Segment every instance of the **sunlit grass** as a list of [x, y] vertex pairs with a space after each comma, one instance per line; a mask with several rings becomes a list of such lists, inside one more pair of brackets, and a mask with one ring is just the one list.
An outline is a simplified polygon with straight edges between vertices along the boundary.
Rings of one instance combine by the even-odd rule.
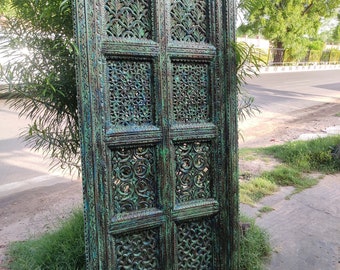
[[259, 211], [261, 213], [268, 213], [275, 210], [275, 209], [269, 206], [264, 206], [260, 208]]
[[316, 139], [307, 141], [297, 141], [291, 142], [281, 145], [273, 146], [261, 149], [261, 153], [262, 152], [266, 154], [271, 155], [280, 160], [288, 166], [293, 168], [302, 172], [311, 172], [316, 171], [324, 173], [334, 173], [340, 171], [340, 159], [336, 158], [332, 155], [332, 149], [340, 144], [340, 136], [328, 136], [330, 137], [320, 138]]
[[307, 188], [309, 188], [317, 184], [318, 183], [318, 179], [306, 176], [304, 174], [297, 170], [291, 167], [284, 165], [279, 165], [281, 166], [277, 166], [274, 170], [262, 173], [262, 177], [280, 186], [292, 186], [296, 187], [294, 193], [299, 192]]
[[253, 205], [262, 198], [267, 195], [268, 195], [272, 194], [278, 190], [278, 188], [276, 184], [270, 181], [265, 178], [259, 177], [258, 177], [249, 181], [240, 183], [240, 192], [239, 194], [240, 198], [239, 198], [241, 203], [250, 204], [248, 205]]
[[262, 198], [273, 193], [278, 190], [278, 186], [291, 186], [295, 187], [293, 194], [316, 185], [321, 177], [315, 178], [308, 175], [313, 172], [331, 173], [340, 172], [340, 159], [335, 153], [340, 144], [340, 136], [331, 136], [324, 138], [320, 138], [308, 141], [300, 141], [290, 142], [282, 145], [278, 145], [264, 148], [258, 148], [254, 149], [248, 148], [240, 151], [240, 157], [247, 161], [255, 160], [257, 156], [261, 160], [271, 157], [278, 160], [282, 163], [272, 170], [262, 172], [259, 177], [252, 178], [251, 174], [247, 171], [247, 181], [240, 181], [240, 202], [245, 204], [254, 205]]

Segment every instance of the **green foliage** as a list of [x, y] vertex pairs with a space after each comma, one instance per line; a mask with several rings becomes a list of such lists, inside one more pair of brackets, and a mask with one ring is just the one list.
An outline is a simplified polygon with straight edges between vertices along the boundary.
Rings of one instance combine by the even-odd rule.
[[262, 149], [264, 153], [273, 155], [274, 157], [279, 159], [288, 165], [297, 170], [305, 172], [318, 171], [326, 173], [332, 173], [340, 171], [340, 160], [333, 157], [332, 152], [332, 148], [340, 143], [340, 136], [329, 136], [331, 137], [322, 138], [306, 141], [296, 141], [287, 143], [283, 145], [279, 145], [266, 148]]
[[269, 242], [269, 235], [259, 227], [255, 225], [255, 221], [247, 217], [241, 216], [240, 219], [241, 223], [249, 223], [250, 227], [242, 237], [241, 235], [240, 244], [240, 263], [239, 270], [259, 270], [263, 269], [263, 263], [266, 258], [270, 256], [271, 250]]
[[263, 58], [263, 54], [260, 50], [246, 44], [247, 43], [236, 43], [234, 46], [236, 54], [237, 86], [239, 96], [238, 111], [238, 117], [240, 121], [252, 116], [261, 111], [254, 103], [254, 97], [249, 95], [245, 87], [246, 80], [253, 77], [258, 76], [259, 72], [259, 68], [264, 64]]
[[322, 51], [313, 50], [312, 49], [309, 53], [308, 61], [311, 62], [320, 62], [322, 55]]
[[61, 224], [60, 228], [53, 232], [47, 233], [36, 239], [29, 240], [24, 242], [16, 242], [10, 246], [9, 254], [11, 259], [10, 265], [10, 269], [15, 270], [29, 270], [33, 269], [40, 270], [55, 270], [59, 269], [68, 270], [85, 269], [85, 258], [84, 225], [83, 215], [81, 210], [76, 210], [70, 218]]
[[333, 16], [335, 9], [340, 6], [340, 0], [301, 1], [295, 0], [282, 1], [280, 0], [241, 0], [239, 3], [239, 9], [244, 13], [246, 23], [241, 26], [242, 31], [245, 32], [249, 30], [261, 34], [272, 42], [273, 46], [277, 48], [284, 48], [289, 50], [289, 54], [288, 58], [301, 58], [308, 44], [309, 39], [317, 36], [321, 23], [321, 19]]
[[277, 185], [263, 177], [258, 177], [249, 181], [239, 183], [239, 190], [240, 202], [245, 204], [254, 205], [256, 201], [258, 201], [262, 198], [267, 195], [273, 194], [278, 189]]
[[340, 44], [340, 13], [338, 13], [337, 16], [338, 24], [333, 30], [331, 34], [332, 40], [333, 42], [338, 43]]
[[12, 8], [15, 12], [15, 16], [8, 17], [6, 22], [5, 33], [6, 38], [0, 43], [0, 50], [5, 51], [11, 60], [0, 69], [0, 77], [9, 84], [10, 93], [8, 103], [19, 112], [20, 116], [25, 116], [31, 119], [32, 123], [23, 134], [24, 139], [34, 149], [44, 151], [46, 155], [52, 158], [52, 166], [60, 166], [64, 168], [78, 168], [80, 159], [78, 129], [76, 84], [75, 77], [75, 63], [74, 58], [76, 50], [72, 40], [73, 36], [72, 30], [73, 26], [71, 11], [69, 1], [10, 0]]
[[340, 171], [340, 136], [330, 136], [330, 137], [315, 139], [316, 140], [290, 142], [282, 145], [278, 145], [264, 148], [246, 149], [241, 149], [240, 155], [244, 159], [252, 159], [256, 156], [262, 159], [264, 154], [280, 160], [284, 163], [276, 167], [272, 170], [263, 172], [259, 177], [252, 179], [250, 175], [247, 175], [247, 181], [241, 181], [239, 186], [240, 188], [239, 198], [241, 203], [253, 205], [264, 196], [274, 193], [277, 189], [277, 186], [295, 186], [293, 194], [316, 185], [319, 180], [308, 176], [307, 173], [313, 172], [332, 173], [336, 173]]
[[[0, 14], [0, 18], [1, 16], [14, 15], [14, 13], [11, 7], [11, 0], [0, 0], [0, 7], [1, 5]], [[1, 22], [0, 24], [0, 30], [1, 28]]]
[[323, 50], [325, 46], [325, 42], [321, 40], [312, 40], [314, 41], [310, 41], [308, 45], [308, 49], [311, 50], [321, 51]]
[[332, 62], [340, 62], [340, 50], [332, 49], [330, 52], [330, 57], [329, 61]]
[[336, 43], [340, 43], [340, 25], [338, 25], [333, 31], [332, 37], [333, 39]]

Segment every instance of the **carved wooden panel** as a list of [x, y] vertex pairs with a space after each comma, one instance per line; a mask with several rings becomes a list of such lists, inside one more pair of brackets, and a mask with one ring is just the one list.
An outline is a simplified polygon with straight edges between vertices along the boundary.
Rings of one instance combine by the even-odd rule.
[[156, 168], [156, 157], [154, 148], [146, 147], [140, 147], [136, 148], [123, 148], [113, 151], [112, 160], [112, 186], [113, 192], [112, 197], [112, 201], [114, 205], [114, 210], [115, 214], [149, 208], [156, 207], [158, 203]]
[[150, 0], [105, 0], [106, 22], [106, 34], [113, 37], [118, 38], [152, 39], [153, 27], [153, 9]]
[[110, 107], [111, 123], [114, 125], [119, 125], [126, 126], [134, 124], [136, 125], [149, 124], [154, 124], [154, 117], [153, 102], [154, 96], [152, 80], [152, 63], [145, 61], [122, 61], [116, 60], [114, 61], [108, 61], [108, 76], [110, 95]]
[[211, 153], [212, 148], [209, 143], [201, 142], [195, 142], [193, 143], [183, 143], [175, 145], [176, 161], [176, 202], [182, 202], [207, 198], [212, 198], [211, 183], [212, 185], [210, 166], [212, 154]]
[[152, 230], [142, 231], [137, 233], [121, 235], [115, 239], [116, 244], [115, 245], [117, 257], [116, 258], [116, 269], [134, 269], [138, 270], [153, 269], [161, 269], [160, 262], [160, 251], [159, 234], [158, 230], [154, 229]]
[[237, 227], [237, 92], [235, 86], [235, 68], [233, 54], [235, 3], [231, 0], [75, 0], [74, 4], [76, 37], [79, 50], [77, 74], [79, 91], [84, 196], [87, 269], [153, 269], [157, 270], [194, 269], [236, 269]]
[[187, 270], [191, 269], [192, 270], [201, 269], [207, 270], [214, 269], [214, 250], [213, 244], [214, 238], [213, 233], [212, 224], [211, 220], [208, 219], [204, 220], [196, 220], [188, 222], [184, 222], [177, 225], [177, 250], [178, 269]]
[[170, 12], [171, 16], [171, 36], [172, 40], [178, 41], [189, 42], [208, 42], [209, 18], [209, 3], [205, 0], [171, 0], [171, 8]]
[[178, 122], [208, 122], [211, 117], [211, 112], [210, 114], [211, 106], [210, 88], [209, 77], [209, 66], [207, 63], [185, 62], [173, 62], [173, 99], [175, 120]]

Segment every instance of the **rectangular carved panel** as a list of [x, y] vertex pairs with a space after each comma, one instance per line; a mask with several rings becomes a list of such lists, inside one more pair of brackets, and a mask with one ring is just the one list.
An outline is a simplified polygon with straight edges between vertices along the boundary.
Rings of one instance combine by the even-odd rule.
[[123, 60], [108, 60], [107, 64], [110, 98], [110, 110], [111, 124], [121, 126], [140, 125], [147, 124], [149, 125], [154, 123], [154, 95], [152, 77], [153, 70], [151, 61]]
[[159, 250], [160, 252], [159, 237], [159, 229], [151, 229], [153, 230], [148, 230], [131, 234], [119, 236], [115, 239], [116, 261], [117, 267], [116, 269], [151, 270], [158, 270], [163, 268], [160, 265], [160, 257]]
[[109, 37], [132, 39], [153, 39], [153, 18], [151, 0], [106, 0], [105, 6], [106, 14], [106, 32]]
[[158, 199], [157, 189], [156, 164], [156, 156], [154, 147], [139, 147], [135, 148], [122, 148], [114, 150], [112, 154], [112, 197], [114, 214], [139, 210], [143, 209], [156, 207]]
[[181, 270], [214, 270], [213, 259], [213, 236], [212, 223], [210, 219], [201, 220], [186, 222], [178, 224], [177, 229], [177, 251], [178, 269]]
[[176, 41], [189, 42], [208, 42], [208, 16], [209, 12], [207, 2], [206, 0], [171, 0], [171, 9], [170, 13], [171, 17], [171, 36], [172, 40]]
[[211, 147], [210, 143], [204, 142], [196, 142], [192, 143], [180, 143], [175, 145], [176, 179], [176, 202], [180, 203], [193, 200], [211, 198], [211, 174], [210, 170], [211, 154]]
[[173, 103], [174, 117], [176, 122], [193, 123], [209, 122], [211, 118], [211, 108], [210, 104], [211, 100], [210, 93], [209, 63], [191, 62], [180, 62], [174, 61], [172, 65], [173, 79]]

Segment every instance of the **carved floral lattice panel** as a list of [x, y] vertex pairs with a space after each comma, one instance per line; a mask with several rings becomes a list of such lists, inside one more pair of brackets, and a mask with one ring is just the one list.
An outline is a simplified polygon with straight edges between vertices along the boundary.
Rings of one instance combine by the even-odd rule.
[[159, 229], [153, 229], [127, 235], [123, 235], [115, 239], [116, 244], [115, 246], [116, 250], [117, 262], [117, 269], [145, 270], [157, 270], [161, 269], [159, 261], [159, 252], [160, 248], [159, 243]]
[[107, 0], [105, 4], [106, 16], [106, 29], [107, 35], [118, 38], [137, 39], [152, 39], [152, 26], [153, 22], [151, 4], [151, 0]]
[[189, 222], [182, 223], [178, 224], [177, 229], [177, 249], [178, 269], [181, 270], [213, 270], [213, 239], [212, 224], [211, 220], [207, 219], [208, 220], [201, 220]]
[[152, 71], [152, 63], [147, 61], [125, 61], [108, 61], [107, 65], [110, 96], [110, 109], [111, 123], [115, 125], [127, 126], [132, 125], [153, 124], [154, 120], [153, 102]]
[[211, 177], [210, 173], [211, 151], [211, 147], [209, 143], [205, 142], [195, 142], [193, 143], [183, 143], [175, 145], [176, 177], [176, 203], [184, 202], [197, 199], [211, 198]]
[[157, 206], [157, 185], [156, 180], [155, 147], [139, 147], [137, 148], [123, 148], [113, 151], [112, 156], [112, 177], [113, 193], [114, 213], [120, 213], [155, 207]]
[[172, 40], [176, 41], [191, 42], [208, 42], [208, 6], [206, 0], [172, 0], [171, 3], [171, 36]]
[[209, 68], [209, 64], [205, 63], [175, 62], [173, 62], [173, 105], [174, 115], [176, 122], [189, 122], [193, 123], [210, 121], [210, 105]]

